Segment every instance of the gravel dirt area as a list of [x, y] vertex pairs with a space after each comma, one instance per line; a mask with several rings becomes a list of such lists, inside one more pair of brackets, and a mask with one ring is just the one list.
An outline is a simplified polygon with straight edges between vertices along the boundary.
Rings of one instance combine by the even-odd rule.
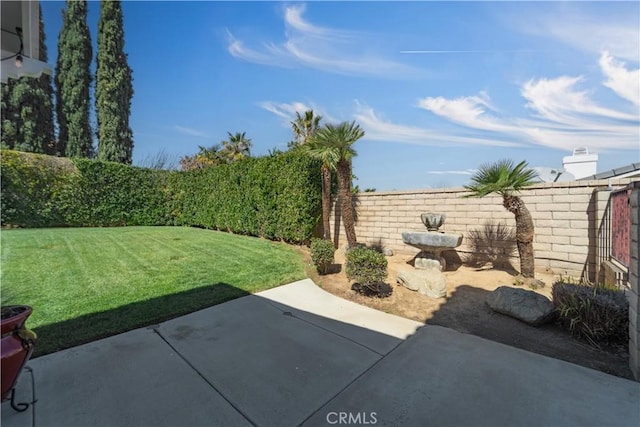
[[[565, 329], [555, 323], [534, 327], [508, 316], [493, 312], [485, 302], [487, 295], [499, 286], [513, 286], [513, 280], [517, 272], [489, 267], [451, 266], [444, 272], [447, 282], [447, 298], [431, 298], [407, 289], [395, 282], [399, 270], [413, 268], [409, 262], [414, 258], [409, 255], [395, 255], [388, 257], [388, 275], [387, 282], [393, 286], [393, 294], [387, 298], [365, 297], [351, 290], [351, 285], [344, 272], [344, 251], [341, 247], [335, 252], [336, 259], [330, 274], [319, 276], [311, 262], [308, 249], [304, 247], [308, 274], [316, 284], [325, 290], [342, 298], [386, 312], [428, 324], [443, 326], [522, 349], [573, 363], [628, 379], [633, 379], [629, 366], [628, 348], [621, 346], [596, 348], [571, 336]], [[537, 273], [536, 277], [546, 283], [546, 287], [535, 290], [550, 298], [552, 284], [560, 277], [547, 273]]]

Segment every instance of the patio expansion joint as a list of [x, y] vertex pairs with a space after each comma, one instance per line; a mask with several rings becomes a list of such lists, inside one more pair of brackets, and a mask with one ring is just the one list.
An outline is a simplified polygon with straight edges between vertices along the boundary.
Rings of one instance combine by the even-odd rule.
[[230, 405], [252, 425], [257, 427], [257, 424], [235, 404], [231, 401], [210, 381], [175, 347], [162, 335], [158, 328], [151, 328], [178, 356], [203, 380], [216, 392]]
[[[307, 320], [298, 316], [294, 313], [290, 311], [281, 309], [274, 303], [265, 299], [261, 299], [261, 301], [273, 307], [284, 315], [295, 319], [314, 327], [337, 336], [350, 342], [366, 349], [374, 353], [382, 358], [386, 354], [381, 353], [370, 347], [332, 330], [319, 325], [309, 320]], [[395, 349], [395, 346], [389, 353]]]
[[316, 414], [320, 412], [324, 408], [332, 401], [334, 400], [341, 394], [362, 377], [372, 370], [388, 356], [393, 353], [396, 349], [411, 337], [401, 341], [392, 348], [389, 352], [384, 355], [351, 381], [347, 383], [344, 387], [339, 390], [332, 396], [328, 399], [314, 411], [298, 424], [298, 426], [302, 426], [310, 419]]

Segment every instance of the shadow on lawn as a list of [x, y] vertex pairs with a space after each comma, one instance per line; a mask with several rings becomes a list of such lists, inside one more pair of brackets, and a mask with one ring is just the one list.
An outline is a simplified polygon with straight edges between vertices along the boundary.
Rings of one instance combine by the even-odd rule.
[[85, 315], [72, 319], [38, 327], [33, 329], [38, 336], [33, 358], [71, 347], [131, 330], [155, 324], [250, 294], [246, 291], [225, 283], [217, 283], [186, 291], [132, 303], [106, 311]]

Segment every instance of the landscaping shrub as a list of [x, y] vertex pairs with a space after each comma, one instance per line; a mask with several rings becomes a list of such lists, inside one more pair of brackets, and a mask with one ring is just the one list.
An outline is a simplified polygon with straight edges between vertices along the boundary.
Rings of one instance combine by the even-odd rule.
[[317, 269], [320, 274], [326, 274], [330, 266], [334, 261], [334, 257], [335, 249], [332, 241], [324, 239], [312, 238], [310, 247], [312, 260]]
[[629, 305], [623, 291], [610, 289], [602, 287], [560, 282], [553, 284], [552, 292], [553, 302], [560, 315], [559, 320], [574, 336], [585, 339], [592, 345], [599, 348], [603, 344], [627, 344], [629, 337], [628, 333], [629, 323]]
[[393, 290], [392, 286], [387, 283], [379, 281], [381, 282], [367, 283], [363, 284], [359, 283], [354, 283], [351, 288], [353, 290], [365, 296], [375, 296], [380, 298], [384, 298], [388, 297], [392, 294]]
[[387, 261], [384, 255], [373, 249], [362, 247], [356, 247], [348, 251], [346, 255], [346, 274], [348, 279], [361, 283], [369, 284], [384, 281], [387, 276]]
[[387, 276], [387, 260], [383, 254], [374, 248], [368, 248], [363, 246], [359, 246], [349, 250], [346, 255], [346, 274], [348, 279], [357, 281], [352, 285], [351, 289], [365, 296], [374, 296], [382, 298], [390, 296], [393, 291], [392, 286], [384, 282]]

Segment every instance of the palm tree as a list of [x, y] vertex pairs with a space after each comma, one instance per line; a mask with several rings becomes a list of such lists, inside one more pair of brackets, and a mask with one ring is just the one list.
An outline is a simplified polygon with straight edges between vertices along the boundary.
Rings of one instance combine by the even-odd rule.
[[352, 248], [356, 246], [357, 242], [355, 231], [354, 215], [351, 194], [352, 177], [351, 168], [351, 159], [357, 154], [352, 146], [356, 141], [364, 136], [364, 131], [354, 121], [350, 123], [344, 122], [338, 125], [334, 125], [328, 124], [317, 130], [313, 138], [315, 144], [328, 147], [326, 149], [332, 153], [327, 158], [337, 159], [336, 164], [338, 179], [338, 194], [341, 205], [341, 214], [349, 247]]
[[252, 144], [251, 139], [246, 138], [246, 132], [232, 134], [228, 132], [228, 140], [222, 141], [223, 147], [221, 151], [230, 163], [250, 156], [250, 151]]
[[315, 112], [311, 109], [304, 112], [304, 116], [297, 112], [296, 113], [296, 118], [294, 121], [290, 122], [292, 127], [295, 139], [289, 144], [289, 148], [301, 146], [309, 142], [312, 137], [319, 128], [322, 117], [313, 113]]
[[323, 235], [324, 239], [331, 240], [330, 222], [331, 208], [331, 187], [332, 171], [336, 170], [339, 157], [338, 152], [326, 142], [314, 137], [309, 140], [306, 144], [302, 145], [302, 149], [311, 157], [318, 159], [322, 162], [321, 168], [322, 184], [322, 206], [323, 228]]
[[464, 187], [472, 193], [464, 197], [483, 197], [495, 192], [503, 197], [503, 205], [507, 210], [515, 215], [516, 227], [516, 241], [520, 259], [520, 273], [526, 278], [534, 278], [534, 253], [533, 248], [534, 226], [532, 218], [524, 203], [515, 193], [525, 187], [536, 183], [537, 173], [528, 167], [527, 161], [523, 161], [514, 166], [513, 161], [504, 159], [495, 163], [483, 164], [471, 178], [472, 184]]

